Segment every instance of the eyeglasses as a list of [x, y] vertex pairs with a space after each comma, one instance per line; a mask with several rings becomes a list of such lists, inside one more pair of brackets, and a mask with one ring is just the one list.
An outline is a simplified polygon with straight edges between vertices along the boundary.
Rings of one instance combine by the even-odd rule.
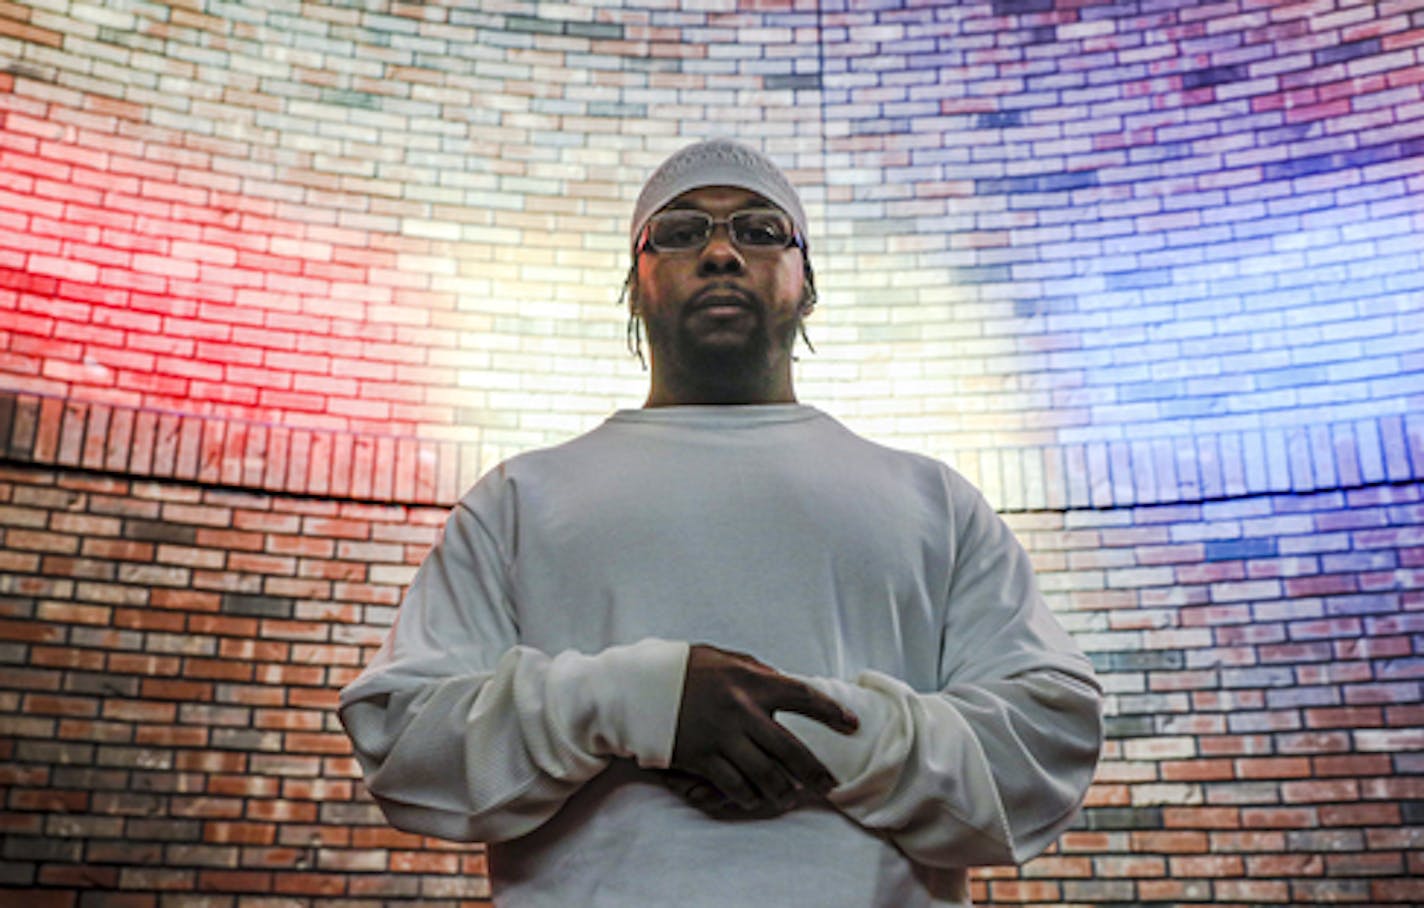
[[783, 249], [793, 245], [804, 248], [804, 242], [797, 233], [790, 217], [780, 210], [769, 208], [742, 209], [720, 220], [698, 209], [673, 209], [661, 212], [650, 218], [644, 230], [638, 252], [648, 248], [655, 252], [699, 251], [709, 242], [715, 226], [727, 224], [732, 243], [744, 250], [766, 251]]

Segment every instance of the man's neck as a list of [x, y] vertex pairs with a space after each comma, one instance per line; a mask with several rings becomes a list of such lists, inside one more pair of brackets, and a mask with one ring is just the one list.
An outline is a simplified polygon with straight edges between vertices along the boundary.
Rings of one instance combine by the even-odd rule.
[[686, 405], [756, 405], [797, 403], [790, 374], [776, 376], [764, 382], [713, 383], [701, 382], [680, 382], [658, 374], [656, 368], [644, 408]]

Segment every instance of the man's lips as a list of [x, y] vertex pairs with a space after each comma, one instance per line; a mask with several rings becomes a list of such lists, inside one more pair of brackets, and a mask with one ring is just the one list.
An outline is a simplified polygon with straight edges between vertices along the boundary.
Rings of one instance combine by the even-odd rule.
[[692, 312], [706, 310], [753, 310], [757, 307], [752, 297], [742, 290], [729, 288], [713, 288], [699, 293], [693, 298], [688, 307], [688, 311]]

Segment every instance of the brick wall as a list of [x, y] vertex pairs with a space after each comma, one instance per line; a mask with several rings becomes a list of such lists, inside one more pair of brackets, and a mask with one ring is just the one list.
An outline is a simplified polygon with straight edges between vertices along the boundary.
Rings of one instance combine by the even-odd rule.
[[[11, 390], [257, 423], [470, 444], [485, 466], [519, 449], [560, 440], [642, 397], [643, 377], [624, 347], [617, 288], [626, 263], [626, 219], [642, 178], [667, 153], [699, 134], [735, 133], [775, 155], [804, 189], [823, 301], [810, 326], [818, 350], [798, 366], [802, 390], [871, 435], [953, 460], [1005, 507], [1052, 507], [1060, 473], [1110, 445], [1169, 450], [1240, 449], [1273, 489], [1303, 490], [1281, 453], [1303, 445], [1328, 458], [1314, 473], [1378, 461], [1391, 420], [1418, 409], [1424, 387], [1424, 249], [1424, 4], [1420, 0], [1091, 3], [1015, 0], [970, 3], [712, 2], [689, 5], [509, 3], [492, 12], [457, 3], [101, 3], [94, 0], [11, 0], [0, 10], [0, 377]], [[1191, 470], [1210, 470], [1211, 452], [1192, 454]], [[1193, 496], [1166, 486], [1153, 502]]]
[[29, 888], [27, 900], [46, 905], [171, 904], [170, 894], [213, 906], [260, 897], [476, 897], [487, 893], [480, 850], [424, 841], [389, 829], [359, 787], [357, 770], [333, 712], [337, 688], [351, 678], [398, 602], [399, 592], [444, 519], [445, 509], [288, 497], [67, 471], [9, 468], [0, 473], [4, 573], [0, 577], [4, 781], [2, 902]]
[[1022, 869], [979, 872], [975, 896], [992, 904], [1421, 904], [1424, 504], [1424, 0], [885, 3], [399, 3], [0, 1], [0, 844], [0, 899], [70, 906], [480, 900], [483, 854], [387, 830], [362, 792], [331, 712], [335, 690], [367, 657], [450, 502], [479, 474], [513, 452], [563, 439], [642, 397], [646, 380], [625, 349], [616, 287], [626, 264], [626, 217], [645, 173], [693, 136], [735, 133], [787, 166], [807, 200], [821, 301], [797, 375], [802, 395], [879, 440], [946, 458], [986, 490], [1033, 552], [1053, 603], [1108, 682], [1110, 749], [1086, 813], [1053, 853]]
[[[0, 894], [55, 905], [160, 904], [257, 905], [270, 896], [375, 904], [380, 898], [475, 899], [487, 892], [481, 849], [421, 839], [388, 829], [363, 789], [333, 711], [337, 689], [362, 666], [393, 617], [401, 590], [444, 520], [444, 507], [305, 495], [21, 462], [13, 456], [0, 474], [0, 742], [5, 796], [0, 815]], [[1052, 853], [1022, 868], [978, 871], [976, 898], [991, 905], [1419, 903], [1424, 900], [1424, 697], [1424, 484], [1404, 481], [1317, 493], [1249, 496], [1187, 504], [1011, 513], [1011, 526], [1032, 552], [1050, 602], [1094, 660], [1109, 691], [1107, 751], [1085, 812]]]
[[1056, 854], [1030, 863], [1020, 873], [984, 871], [990, 902], [1064, 904], [1233, 904], [1418, 903], [1424, 900], [1424, 855], [1419, 846], [1424, 817], [1424, 707], [1420, 704], [1424, 657], [1424, 513], [1420, 483], [1408, 483], [1299, 495], [1247, 497], [1185, 505], [1010, 515], [1011, 525], [1033, 554], [1050, 601], [1089, 653], [1110, 691], [1105, 758], [1079, 824], [1061, 838]]

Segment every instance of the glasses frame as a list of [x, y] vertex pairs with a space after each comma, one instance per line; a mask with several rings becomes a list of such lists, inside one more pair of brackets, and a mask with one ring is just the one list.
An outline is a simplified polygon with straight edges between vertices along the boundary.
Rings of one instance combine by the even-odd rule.
[[[739, 209], [722, 218], [716, 218], [709, 213], [695, 208], [677, 208], [660, 211], [649, 218], [641, 233], [635, 254], [640, 254], [645, 251], [664, 254], [700, 253], [710, 242], [718, 226], [726, 225], [729, 242], [740, 251], [754, 253], [768, 253], [794, 247], [806, 252], [806, 244], [790, 215], [778, 208], [763, 205]], [[654, 223], [662, 217], [674, 214], [697, 214], [710, 221], [705, 240], [696, 245], [683, 247], [661, 248], [652, 239]], [[785, 219], [791, 225], [787, 241], [780, 245], [744, 245], [738, 241], [732, 226], [733, 220], [743, 215], [765, 212], [773, 213]]]

